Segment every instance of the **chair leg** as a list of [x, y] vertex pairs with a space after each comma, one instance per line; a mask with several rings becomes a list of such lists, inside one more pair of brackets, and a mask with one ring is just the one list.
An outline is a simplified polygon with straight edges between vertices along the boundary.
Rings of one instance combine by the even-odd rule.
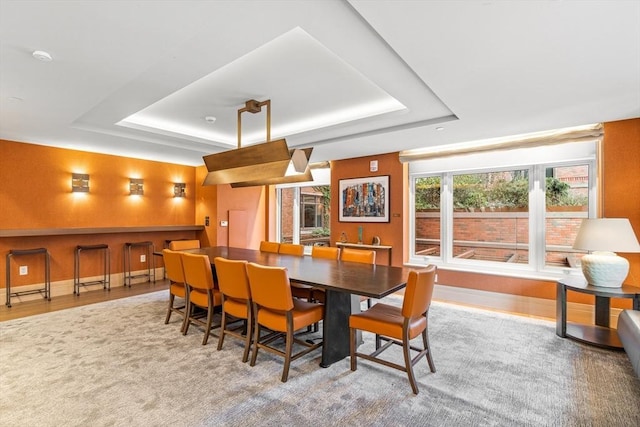
[[424, 347], [424, 348], [428, 350], [426, 354], [427, 361], [429, 365], [430, 369], [431, 372], [435, 374], [436, 370], [432, 357], [431, 350], [429, 343], [427, 331], [428, 327], [422, 332], [422, 336]]
[[175, 296], [171, 292], [170, 294], [168, 306], [167, 315], [166, 314], [165, 324], [167, 324], [169, 323], [172, 311]]
[[255, 326], [254, 335], [253, 351], [250, 363], [250, 366], [255, 366], [258, 350], [258, 344], [260, 333], [260, 325], [256, 322]]
[[406, 370], [413, 393], [417, 395], [419, 391], [416, 383], [410, 351], [410, 344], [407, 330], [405, 330], [403, 334], [403, 352], [406, 366]]
[[209, 337], [213, 319], [213, 315], [214, 309], [213, 304], [210, 304], [207, 310], [207, 321], [205, 329], [205, 334], [203, 340], [202, 345], [206, 345]]
[[221, 316], [220, 334], [218, 342], [217, 349], [219, 352], [222, 348], [226, 330], [226, 317], [227, 319], [226, 313], [224, 310], [224, 304], [222, 309]]
[[356, 329], [352, 328], [350, 328], [350, 367], [351, 371], [355, 371], [357, 370], [357, 366], [356, 345]]
[[379, 334], [376, 334], [375, 337], [375, 348], [376, 350], [380, 349], [380, 348], [382, 344], [382, 340]]
[[286, 334], [285, 357], [283, 372], [281, 380], [282, 382], [286, 382], [288, 378], [288, 374], [291, 360], [291, 356], [293, 344], [293, 327], [289, 327]]
[[248, 317], [246, 321], [246, 328], [245, 347], [242, 360], [243, 363], [246, 363], [248, 359], [249, 353], [251, 346], [251, 342], [253, 330], [253, 317], [250, 309], [248, 312]]
[[191, 323], [191, 318], [193, 309], [192, 305], [190, 301], [188, 301], [185, 310], [184, 322], [182, 330], [183, 335], [187, 335], [188, 330]]

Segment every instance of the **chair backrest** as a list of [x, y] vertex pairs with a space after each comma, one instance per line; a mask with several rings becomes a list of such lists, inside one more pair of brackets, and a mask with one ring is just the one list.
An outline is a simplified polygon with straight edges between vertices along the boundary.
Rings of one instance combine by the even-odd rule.
[[419, 271], [410, 271], [406, 288], [404, 294], [404, 298], [402, 310], [402, 315], [407, 318], [414, 318], [423, 314], [428, 311], [432, 298], [436, 273], [437, 269], [435, 265], [429, 265], [426, 269]]
[[280, 243], [278, 253], [299, 256], [304, 256], [304, 247], [303, 245], [287, 243]]
[[169, 249], [163, 249], [163, 258], [165, 269], [165, 273], [167, 277], [171, 282], [176, 283], [184, 284], [185, 282], [184, 274], [181, 256], [180, 252], [173, 251]]
[[260, 246], [260, 251], [266, 252], [277, 253], [278, 253], [280, 244], [277, 242], [261, 241]]
[[313, 246], [312, 249], [312, 254], [311, 252], [312, 257], [317, 258], [331, 259], [335, 260], [339, 259], [340, 252], [340, 248], [335, 247], [321, 246]]
[[359, 249], [343, 248], [341, 251], [341, 260], [343, 261], [356, 262], [370, 264], [375, 264], [376, 252], [372, 250], [363, 250]]
[[231, 298], [247, 300], [251, 298], [250, 290], [247, 272], [247, 261], [239, 260], [231, 260], [221, 257], [216, 257], [214, 260], [218, 285], [221, 292], [226, 296]]
[[169, 244], [169, 249], [175, 251], [189, 249], [194, 249], [199, 248], [201, 247], [200, 242], [199, 240], [174, 240], [176, 241], [171, 241]]
[[192, 254], [181, 252], [185, 281], [188, 285], [194, 288], [203, 290], [212, 289], [214, 288], [214, 284], [211, 266], [209, 258], [207, 255]]
[[285, 267], [276, 267], [264, 266], [254, 263], [249, 263], [247, 268], [252, 299], [254, 303], [260, 306], [271, 310], [282, 311], [288, 311], [293, 309], [293, 302], [288, 274]]

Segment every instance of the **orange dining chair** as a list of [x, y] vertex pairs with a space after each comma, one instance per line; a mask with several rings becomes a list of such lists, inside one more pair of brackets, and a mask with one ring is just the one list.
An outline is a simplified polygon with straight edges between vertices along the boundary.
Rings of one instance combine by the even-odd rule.
[[320, 258], [327, 259], [338, 260], [340, 255], [340, 248], [335, 247], [323, 246], [313, 246], [312, 249], [311, 256], [314, 258]]
[[[436, 372], [432, 357], [428, 339], [428, 313], [433, 293], [436, 271], [436, 266], [432, 265], [419, 272], [413, 271], [409, 272], [402, 308], [382, 303], [378, 303], [366, 311], [349, 316], [351, 371], [357, 370], [357, 357], [372, 361], [406, 372], [414, 395], [419, 392], [414, 373], [413, 366], [425, 355], [431, 372]], [[370, 354], [364, 354], [356, 351], [356, 330], [367, 331], [375, 334], [376, 350]], [[401, 346], [403, 350], [405, 366], [401, 365], [376, 357], [382, 352], [394, 344]], [[422, 334], [423, 348], [413, 347], [410, 341]], [[417, 355], [412, 359], [410, 350], [418, 351]], [[388, 341], [381, 347], [382, 340]]]
[[373, 250], [364, 250], [360, 249], [342, 248], [340, 259], [343, 261], [352, 262], [356, 262], [368, 264], [375, 264], [376, 256], [376, 252]]
[[278, 253], [280, 244], [278, 242], [262, 241], [261, 240], [260, 247], [260, 251], [264, 252], [277, 253]]
[[[338, 260], [340, 256], [340, 248], [335, 247], [321, 246], [313, 246], [311, 254], [312, 258], [317, 258], [334, 260]], [[326, 294], [324, 290], [319, 288], [313, 288], [312, 295], [312, 300], [319, 302], [324, 302]]]
[[[162, 251], [165, 268], [165, 273], [170, 282], [169, 295], [169, 301], [166, 318], [165, 319], [165, 324], [169, 323], [171, 315], [174, 312], [179, 314], [183, 319], [181, 327], [181, 331], [184, 329], [186, 308], [188, 304], [188, 295], [186, 291], [184, 275], [181, 256], [180, 252], [176, 252], [169, 249], [165, 249]], [[176, 296], [184, 300], [184, 305], [178, 307], [174, 306], [174, 301]]]
[[[341, 259], [342, 261], [363, 263], [372, 265], [375, 264], [376, 256], [376, 252], [373, 250], [365, 250], [359, 249], [343, 248], [341, 251]], [[367, 307], [370, 308], [372, 304], [371, 298], [361, 297], [361, 301], [367, 301]]]
[[[298, 330], [309, 326], [322, 320], [324, 316], [324, 305], [292, 298], [290, 282], [286, 268], [263, 266], [253, 263], [248, 263], [248, 273], [253, 303], [253, 309], [255, 324], [252, 355], [250, 365], [255, 366], [258, 350], [262, 349], [281, 356], [285, 358], [281, 381], [286, 382], [288, 378], [289, 367], [291, 362], [322, 346], [322, 342], [313, 344], [294, 338], [294, 332]], [[285, 347], [284, 351], [269, 345], [272, 341], [284, 335], [285, 339]], [[280, 334], [274, 335], [270, 334], [264, 337], [260, 336], [262, 326]], [[292, 353], [294, 343], [306, 347], [293, 355]]]
[[[206, 345], [212, 328], [216, 328], [221, 325], [212, 326], [215, 307], [221, 305], [222, 299], [220, 291], [215, 289], [211, 265], [208, 255], [203, 255], [191, 254], [182, 252], [181, 254], [185, 279], [188, 295], [187, 316], [183, 333], [186, 336], [189, 326], [193, 323], [205, 327], [202, 345]], [[195, 305], [207, 311], [207, 320], [204, 322], [194, 315]]]
[[[242, 361], [247, 362], [251, 345], [252, 327], [253, 321], [252, 316], [251, 297], [249, 283], [247, 273], [247, 261], [237, 260], [231, 260], [221, 257], [215, 257], [214, 262], [218, 284], [222, 297], [221, 327], [217, 350], [222, 350], [225, 335], [230, 335], [245, 341], [245, 346]], [[229, 329], [227, 323], [229, 316], [239, 320], [245, 320], [246, 328], [244, 335], [236, 329]]]
[[280, 243], [278, 251], [278, 253], [282, 254], [300, 256], [304, 256], [304, 246], [299, 244], [285, 243]]

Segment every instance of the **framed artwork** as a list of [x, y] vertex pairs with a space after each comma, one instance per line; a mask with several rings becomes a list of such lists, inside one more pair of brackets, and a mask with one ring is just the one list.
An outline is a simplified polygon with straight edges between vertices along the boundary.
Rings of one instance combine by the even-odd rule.
[[344, 179], [339, 181], [339, 190], [340, 194], [339, 205], [339, 221], [344, 222], [389, 222], [389, 176], [377, 176], [373, 177], [350, 179]]

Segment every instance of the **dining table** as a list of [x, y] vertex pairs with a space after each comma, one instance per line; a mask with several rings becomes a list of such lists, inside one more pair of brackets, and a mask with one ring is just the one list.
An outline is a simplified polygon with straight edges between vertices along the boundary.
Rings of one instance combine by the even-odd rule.
[[250, 249], [221, 246], [184, 250], [184, 252], [208, 255], [215, 276], [214, 257], [222, 257], [234, 260], [244, 260], [262, 265], [286, 267], [290, 281], [323, 289], [325, 290], [325, 313], [322, 330], [323, 345], [320, 366], [326, 367], [350, 355], [349, 339], [349, 316], [360, 311], [360, 296], [380, 299], [405, 288], [410, 268], [367, 264], [302, 256], [279, 254]]

